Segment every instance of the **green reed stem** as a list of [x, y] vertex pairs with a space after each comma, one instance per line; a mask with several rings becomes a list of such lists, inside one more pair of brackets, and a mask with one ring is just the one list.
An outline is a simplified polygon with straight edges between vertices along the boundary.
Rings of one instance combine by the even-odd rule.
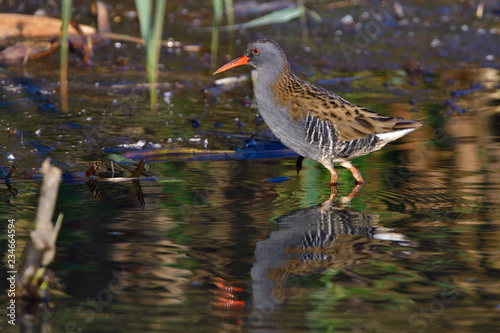
[[60, 83], [61, 103], [61, 107], [62, 111], [68, 111], [68, 53], [69, 49], [68, 42], [68, 27], [71, 15], [72, 0], [62, 0], [61, 17], [62, 23], [61, 32], [60, 55]]
[[300, 10], [300, 20], [302, 36], [302, 42], [305, 46], [306, 45], [308, 41], [308, 36], [307, 19], [307, 15], [306, 17], [307, 12], [306, 8], [304, 4], [304, 0], [297, 0], [297, 6]]
[[[227, 20], [227, 24], [229, 25], [233, 25], [235, 24], [235, 20], [233, 6], [233, 0], [225, 0], [224, 2]], [[229, 54], [234, 55], [234, 47], [235, 35], [235, 31], [230, 31], [229, 34], [229, 41], [230, 39], [229, 47], [229, 51], [228, 49]]]
[[139, 18], [142, 38], [145, 40], [147, 57], [146, 64], [149, 85], [150, 87], [150, 104], [153, 112], [157, 109], [157, 103], [158, 99], [157, 92], [157, 85], [159, 73], [160, 50], [166, 4], [166, 0], [157, 0], [155, 6], [154, 19], [153, 16], [153, 1], [135, 0]]
[[219, 40], [219, 27], [221, 22], [223, 9], [223, 0], [213, 0], [213, 25], [211, 45], [211, 56], [210, 69], [211, 73], [214, 70], [217, 63], [218, 46]]
[[135, 2], [139, 19], [140, 29], [141, 34], [142, 38], [146, 43], [146, 44], [150, 41], [152, 21], [152, 9], [153, 1], [135, 0]]

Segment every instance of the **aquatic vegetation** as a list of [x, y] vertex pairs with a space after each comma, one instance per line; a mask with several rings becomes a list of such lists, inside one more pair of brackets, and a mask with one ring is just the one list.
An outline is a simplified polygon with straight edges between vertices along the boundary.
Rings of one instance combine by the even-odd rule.
[[150, 103], [152, 111], [157, 109], [158, 98], [156, 85], [158, 81], [158, 76], [160, 53], [160, 49], [163, 31], [163, 22], [165, 14], [166, 0], [157, 0], [155, 3], [154, 13], [153, 10], [153, 1], [147, 1], [135, 0], [140, 23], [142, 37], [146, 44], [146, 63], [148, 79], [150, 86], [149, 92], [150, 94]]

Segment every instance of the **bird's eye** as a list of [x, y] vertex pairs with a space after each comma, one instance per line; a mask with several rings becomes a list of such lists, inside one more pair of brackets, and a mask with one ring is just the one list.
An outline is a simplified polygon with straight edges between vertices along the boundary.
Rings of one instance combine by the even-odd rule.
[[253, 49], [252, 53], [255, 55], [257, 55], [261, 52], [260, 51], [258, 48], [254, 48], [256, 49]]

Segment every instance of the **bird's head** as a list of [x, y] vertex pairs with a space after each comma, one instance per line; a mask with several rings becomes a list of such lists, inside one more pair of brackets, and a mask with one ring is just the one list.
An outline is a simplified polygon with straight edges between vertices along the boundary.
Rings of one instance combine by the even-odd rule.
[[284, 64], [288, 64], [284, 52], [276, 42], [270, 39], [259, 39], [249, 45], [244, 53], [240, 56], [224, 65], [214, 72], [214, 74], [218, 74], [234, 67], [247, 64], [251, 65], [259, 71], [262, 70], [276, 71], [276, 69], [281, 69]]

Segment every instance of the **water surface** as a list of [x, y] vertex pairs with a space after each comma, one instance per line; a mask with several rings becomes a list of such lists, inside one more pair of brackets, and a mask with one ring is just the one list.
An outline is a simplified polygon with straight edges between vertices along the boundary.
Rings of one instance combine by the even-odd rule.
[[[135, 151], [122, 145], [145, 141], [145, 147], [233, 150], [245, 148], [251, 140], [270, 140], [270, 135], [252, 102], [252, 87], [250, 78], [224, 93], [214, 89], [205, 54], [166, 53], [160, 79], [172, 85], [163, 88], [158, 112], [151, 113], [147, 92], [133, 86], [146, 80], [140, 65], [124, 68], [112, 63], [114, 57], [97, 53], [96, 67], [88, 70], [77, 63], [70, 70], [70, 111], [60, 111], [56, 60], [3, 69], [0, 129], [0, 164], [7, 170], [15, 162], [19, 166], [12, 180], [0, 190], [0, 215], [3, 220], [16, 219], [18, 259], [29, 237], [38, 202], [41, 181], [36, 170], [47, 156], [65, 173], [55, 213], [64, 212], [64, 220], [57, 244], [56, 258], [50, 266], [57, 280], [49, 299], [17, 317], [17, 327], [7, 327], [6, 331], [103, 332], [131, 331], [146, 332], [489, 332], [499, 329], [499, 212], [500, 191], [499, 74], [495, 66], [473, 57], [470, 66], [432, 66], [432, 60], [444, 57], [431, 52], [424, 60], [426, 70], [409, 71], [398, 52], [381, 62], [379, 56], [358, 60], [351, 70], [340, 71], [320, 55], [301, 58], [290, 56], [299, 76], [315, 81], [342, 76], [354, 80], [322, 82], [324, 87], [382, 114], [422, 120], [424, 127], [372, 154], [353, 161], [368, 183], [356, 188], [349, 170], [339, 168], [338, 196], [329, 202], [328, 171], [317, 163], [308, 160], [297, 175], [294, 157], [235, 160], [179, 160], [173, 157], [148, 163], [150, 178], [140, 181], [141, 195], [131, 182], [113, 183], [96, 181], [88, 185], [78, 176], [96, 160], [103, 161], [102, 177], [112, 176], [108, 155]], [[287, 39], [279, 33], [271, 37], [287, 40], [292, 53], [304, 54], [293, 36]], [[384, 32], [416, 30], [420, 23], [411, 26], [386, 27]], [[7, 253], [6, 233], [0, 233], [2, 253]], [[113, 51], [116, 57], [136, 46], [128, 45]], [[392, 38], [381, 36], [380, 50]], [[124, 90], [113, 85], [128, 83], [133, 87]], [[139, 63], [134, 52], [130, 63]], [[311, 29], [321, 35], [321, 26]], [[6, 254], [1, 267], [6, 272]], [[3, 278], [0, 288], [8, 288]], [[250, 37], [241, 31], [241, 39]], [[0, 302], [8, 302], [3, 293]]]

